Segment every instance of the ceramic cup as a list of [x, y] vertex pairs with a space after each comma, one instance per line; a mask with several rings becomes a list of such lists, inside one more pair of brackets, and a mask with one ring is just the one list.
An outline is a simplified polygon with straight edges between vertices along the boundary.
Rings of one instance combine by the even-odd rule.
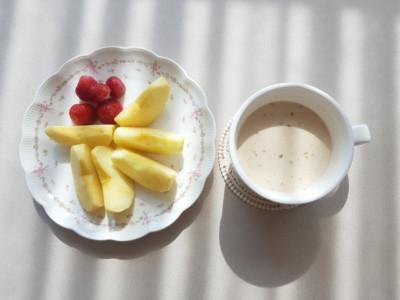
[[[354, 146], [369, 142], [371, 138], [368, 127], [364, 124], [360, 125], [351, 125], [347, 117], [338, 104], [333, 98], [324, 92], [314, 87], [303, 84], [295, 83], [282, 83], [267, 87], [257, 92], [246, 100], [241, 106], [235, 115], [232, 121], [229, 136], [229, 148], [233, 169], [246, 185], [257, 194], [264, 198], [276, 202], [286, 204], [300, 204], [318, 200], [331, 193], [335, 190], [345, 177], [350, 167], [353, 158]], [[326, 126], [329, 132], [331, 140], [331, 150], [327, 166], [321, 176], [305, 189], [293, 191], [278, 191], [262, 187], [253, 180], [244, 170], [241, 161], [238, 157], [238, 137], [241, 129], [244, 123], [254, 112], [268, 104], [285, 101], [298, 104], [307, 108], [316, 113]], [[268, 164], [265, 168], [269, 168]]]

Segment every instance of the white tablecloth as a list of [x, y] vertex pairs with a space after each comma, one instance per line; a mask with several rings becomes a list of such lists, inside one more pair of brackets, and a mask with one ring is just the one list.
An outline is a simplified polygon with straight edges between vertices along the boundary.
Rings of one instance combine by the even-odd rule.
[[[78, 1], [0, 0], [0, 51], [1, 201], [0, 286], [2, 299], [391, 299], [400, 299], [399, 161], [400, 139], [400, 4], [395, 1], [264, 1], [258, 0], [121, 1]], [[292, 81], [314, 85], [334, 97], [347, 113], [352, 124], [367, 123], [372, 135], [371, 143], [356, 148], [353, 163], [347, 177], [336, 194], [329, 198], [286, 211], [262, 211], [246, 204], [234, 195], [226, 185], [219, 171], [217, 160], [198, 201], [170, 227], [135, 241], [123, 243], [90, 241], [55, 224], [32, 198], [18, 157], [22, 118], [39, 85], [68, 59], [110, 45], [144, 47], [178, 62], [204, 90], [217, 124], [217, 144], [225, 126], [243, 101], [255, 91], [274, 83]]]

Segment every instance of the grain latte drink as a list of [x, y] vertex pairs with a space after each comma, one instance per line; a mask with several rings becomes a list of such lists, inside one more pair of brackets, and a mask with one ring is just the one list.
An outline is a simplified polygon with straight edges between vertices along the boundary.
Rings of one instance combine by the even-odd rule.
[[368, 126], [364, 124], [352, 125], [338, 103], [330, 96], [324, 92], [314, 87], [299, 83], [279, 83], [259, 90], [244, 101], [237, 111], [231, 123], [229, 135], [229, 152], [233, 170], [244, 184], [257, 195], [268, 200], [284, 204], [301, 204], [315, 201], [335, 192], [346, 176], [352, 162], [355, 146], [367, 143], [371, 140]]
[[320, 178], [326, 169], [330, 161], [332, 146], [331, 138], [328, 128], [320, 117], [315, 112], [300, 104], [291, 102], [282, 101], [270, 103], [259, 108], [251, 114], [243, 124], [238, 135], [237, 146], [237, 153], [240, 163], [247, 174], [256, 184], [265, 189], [278, 192], [293, 192], [304, 191]]

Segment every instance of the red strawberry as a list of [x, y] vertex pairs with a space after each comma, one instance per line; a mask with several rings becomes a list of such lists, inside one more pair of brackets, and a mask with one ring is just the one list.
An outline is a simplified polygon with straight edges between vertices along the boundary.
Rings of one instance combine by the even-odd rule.
[[123, 110], [123, 106], [122, 105], [117, 99], [113, 98], [111, 98], [105, 102], [101, 103], [97, 109], [97, 116], [100, 121], [105, 124], [114, 124], [114, 118]]
[[79, 80], [75, 90], [76, 94], [81, 100], [86, 101], [91, 101], [91, 96], [89, 90], [91, 86], [97, 82], [93, 77], [89, 76], [81, 76]]
[[106, 83], [111, 89], [110, 97], [118, 98], [122, 97], [125, 93], [126, 89], [125, 85], [120, 78], [119, 78], [115, 76], [112, 76], [107, 79]]
[[109, 86], [106, 84], [97, 82], [89, 87], [89, 94], [90, 92], [91, 101], [98, 102], [102, 102], [106, 100], [110, 95], [111, 90]]
[[71, 120], [77, 125], [88, 125], [93, 124], [96, 120], [96, 113], [94, 107], [88, 104], [75, 104], [70, 107], [69, 113]]

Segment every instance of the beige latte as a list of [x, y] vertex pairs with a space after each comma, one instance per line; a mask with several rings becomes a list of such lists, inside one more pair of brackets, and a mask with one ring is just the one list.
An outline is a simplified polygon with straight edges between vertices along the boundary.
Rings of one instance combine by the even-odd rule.
[[290, 102], [274, 102], [261, 107], [251, 114], [244, 123], [240, 130], [238, 138], [238, 158], [242, 167], [249, 177], [258, 185], [263, 188], [279, 192], [295, 192], [305, 190], [321, 177], [329, 163], [331, 154], [331, 136], [325, 124], [317, 114], [304, 106]]

